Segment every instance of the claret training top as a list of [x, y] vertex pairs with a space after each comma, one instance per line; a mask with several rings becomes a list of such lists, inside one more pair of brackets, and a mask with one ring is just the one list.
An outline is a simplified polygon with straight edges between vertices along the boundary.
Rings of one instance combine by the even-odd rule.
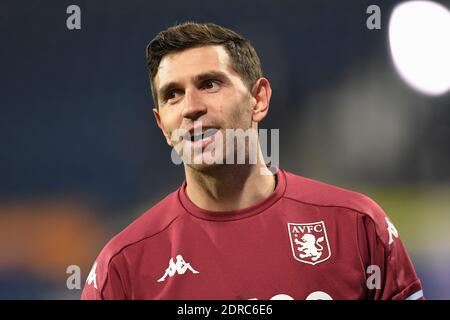
[[423, 291], [407, 252], [394, 226], [380, 207], [369, 198], [361, 194], [295, 175], [279, 168], [277, 172], [278, 184], [272, 194], [255, 205], [241, 210], [228, 212], [212, 212], [199, 208], [188, 199], [185, 191], [186, 181], [180, 187], [146, 212], [113, 238], [103, 249], [94, 264], [86, 282], [81, 298], [86, 299], [341, 299], [423, 299]]

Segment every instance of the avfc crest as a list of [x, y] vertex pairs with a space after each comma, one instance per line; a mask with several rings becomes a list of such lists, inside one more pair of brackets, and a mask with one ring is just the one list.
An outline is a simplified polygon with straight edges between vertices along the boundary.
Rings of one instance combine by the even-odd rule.
[[301, 262], [314, 265], [325, 261], [331, 257], [331, 252], [324, 222], [322, 221], [303, 224], [292, 223], [288, 223], [288, 228], [290, 237], [292, 252], [295, 259]]

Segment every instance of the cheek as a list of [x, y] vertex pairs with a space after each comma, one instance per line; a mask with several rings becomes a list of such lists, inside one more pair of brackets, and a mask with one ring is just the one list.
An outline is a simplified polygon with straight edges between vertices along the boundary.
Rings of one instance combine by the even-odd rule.
[[238, 125], [238, 127], [241, 127], [247, 125], [252, 117], [252, 107], [250, 102], [248, 98], [246, 97], [239, 97], [239, 99], [234, 99], [234, 100], [230, 109], [232, 112], [231, 117], [234, 123]]
[[174, 108], [170, 109], [172, 110], [166, 110], [164, 113], [164, 117], [162, 117], [163, 122], [165, 126], [166, 131], [172, 131], [176, 129], [180, 126], [182, 119], [181, 112], [180, 112]]

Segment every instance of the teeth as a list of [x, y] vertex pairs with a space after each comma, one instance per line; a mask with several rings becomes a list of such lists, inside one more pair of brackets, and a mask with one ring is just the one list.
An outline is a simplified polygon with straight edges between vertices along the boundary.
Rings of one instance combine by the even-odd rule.
[[213, 135], [217, 133], [218, 130], [216, 129], [210, 129], [206, 130], [203, 134], [203, 138], [205, 138], [203, 139], [208, 138]]
[[197, 141], [208, 138], [212, 136], [217, 133], [218, 129], [215, 129], [211, 128], [206, 130], [202, 133], [198, 135], [191, 135], [190, 139], [191, 139], [192, 142]]

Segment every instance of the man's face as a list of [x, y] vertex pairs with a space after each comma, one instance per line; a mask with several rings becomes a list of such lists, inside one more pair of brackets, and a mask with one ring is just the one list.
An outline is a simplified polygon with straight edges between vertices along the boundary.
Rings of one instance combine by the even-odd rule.
[[[158, 110], [154, 109], [156, 119], [166, 138], [168, 144], [174, 146], [180, 143], [189, 150], [200, 149], [201, 154], [208, 151], [207, 145], [215, 140], [206, 138], [193, 142], [189, 139], [182, 140], [173, 134], [178, 129], [183, 129], [191, 131], [201, 125], [203, 131], [212, 128], [219, 129], [226, 145], [226, 139], [225, 129], [235, 129], [240, 128], [246, 130], [257, 125], [252, 119], [253, 111], [256, 101], [238, 73], [232, 69], [230, 56], [222, 46], [214, 45], [200, 47], [188, 49], [181, 52], [164, 56], [160, 63], [154, 83], [158, 98]], [[192, 165], [199, 169], [205, 165]]]

